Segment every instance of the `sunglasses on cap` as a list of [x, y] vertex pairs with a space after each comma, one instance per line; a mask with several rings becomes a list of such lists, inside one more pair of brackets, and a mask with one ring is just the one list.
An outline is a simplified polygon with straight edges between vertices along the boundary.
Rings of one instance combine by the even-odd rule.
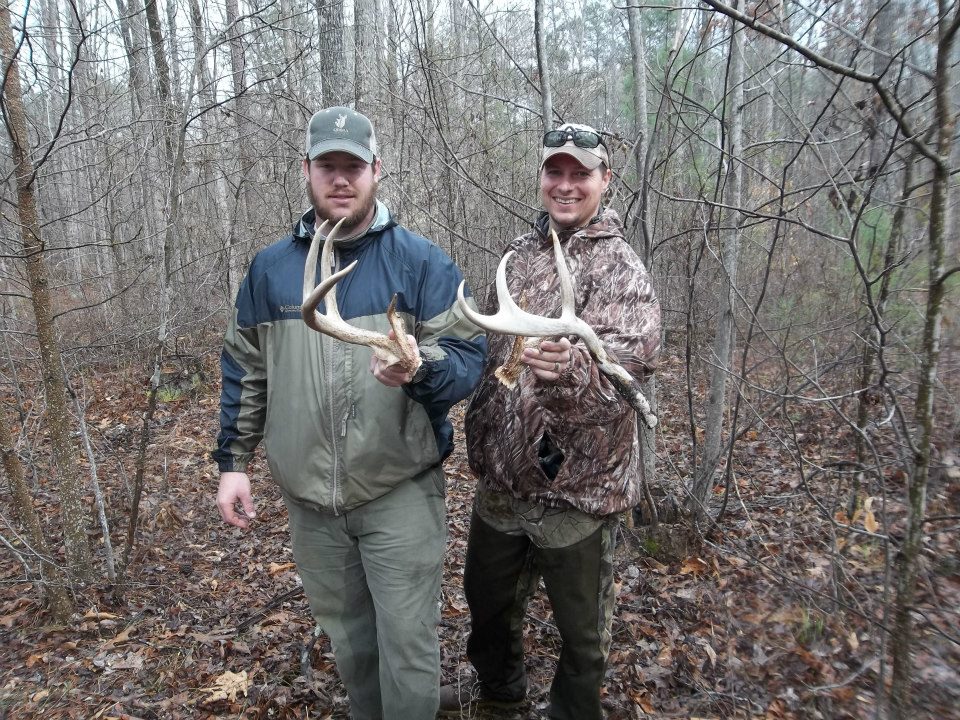
[[592, 149], [596, 148], [600, 145], [605, 145], [600, 135], [596, 132], [585, 130], [579, 130], [564, 129], [560, 130], [552, 130], [545, 133], [543, 137], [543, 147], [561, 147], [566, 144], [571, 139], [576, 147], [588, 149]]

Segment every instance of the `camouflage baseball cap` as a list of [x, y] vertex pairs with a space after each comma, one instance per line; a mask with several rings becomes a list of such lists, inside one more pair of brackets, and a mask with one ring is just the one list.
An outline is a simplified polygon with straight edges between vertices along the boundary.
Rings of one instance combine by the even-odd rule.
[[547, 132], [544, 136], [543, 151], [540, 167], [544, 165], [549, 158], [555, 155], [564, 154], [571, 156], [587, 169], [592, 170], [603, 164], [610, 168], [610, 162], [607, 149], [602, 139], [602, 134], [589, 125], [570, 123], [565, 123], [554, 130]]
[[376, 138], [372, 124], [366, 116], [352, 109], [344, 107], [331, 107], [316, 112], [311, 118], [307, 126], [306, 139], [306, 152], [308, 160], [312, 160], [326, 153], [338, 151], [349, 153], [371, 164], [377, 155]]

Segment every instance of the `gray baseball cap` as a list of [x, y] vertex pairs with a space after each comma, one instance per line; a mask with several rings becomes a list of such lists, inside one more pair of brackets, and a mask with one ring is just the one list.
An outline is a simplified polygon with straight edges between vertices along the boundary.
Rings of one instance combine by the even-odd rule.
[[344, 107], [331, 107], [316, 112], [311, 118], [307, 126], [306, 139], [306, 152], [308, 160], [312, 160], [326, 153], [338, 151], [349, 153], [371, 164], [377, 155], [376, 138], [372, 124], [366, 116], [352, 109]]

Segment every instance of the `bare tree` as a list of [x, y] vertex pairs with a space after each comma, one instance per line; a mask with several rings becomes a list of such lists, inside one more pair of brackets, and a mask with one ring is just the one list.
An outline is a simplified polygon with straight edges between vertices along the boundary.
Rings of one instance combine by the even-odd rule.
[[73, 604], [67, 591], [66, 582], [58, 566], [52, 561], [37, 512], [33, 505], [31, 494], [24, 477], [23, 467], [13, 445], [5, 414], [0, 411], [0, 454], [5, 472], [9, 481], [14, 501], [14, 510], [17, 514], [30, 542], [32, 550], [39, 564], [41, 581], [47, 598], [52, 616], [59, 622], [66, 622], [73, 611]]
[[69, 416], [53, 307], [45, 261], [45, 251], [36, 203], [36, 173], [32, 159], [19, 74], [18, 49], [14, 39], [9, 4], [4, 0], [0, 4], [0, 58], [5, 69], [2, 100], [3, 115], [12, 148], [17, 190], [17, 207], [23, 256], [26, 267], [39, 347], [43, 381], [47, 402], [47, 422], [53, 458], [58, 471], [65, 550], [69, 571], [74, 578], [87, 579], [90, 575], [90, 553], [85, 530], [86, 522], [80, 477], [70, 437]]
[[742, 28], [731, 20], [723, 110], [723, 148], [718, 175], [722, 207], [719, 211], [716, 254], [721, 260], [722, 268], [720, 280], [719, 310], [710, 362], [710, 388], [706, 406], [706, 417], [704, 423], [705, 437], [702, 460], [691, 491], [692, 510], [701, 518], [705, 518], [708, 494], [713, 482], [714, 473], [722, 451], [721, 445], [727, 399], [727, 382], [730, 371], [734, 341], [734, 325], [740, 245], [740, 219], [736, 208], [740, 208], [742, 181], [743, 95]]
[[322, 106], [345, 105], [350, 97], [344, 51], [344, 36], [343, 0], [315, 0], [317, 13], [320, 61], [320, 77], [322, 81]]
[[545, 0], [535, 0], [535, 8], [534, 29], [538, 72], [540, 85], [541, 113], [544, 133], [553, 127], [553, 112], [552, 91], [550, 73], [550, 67], [546, 54], [544, 7]]

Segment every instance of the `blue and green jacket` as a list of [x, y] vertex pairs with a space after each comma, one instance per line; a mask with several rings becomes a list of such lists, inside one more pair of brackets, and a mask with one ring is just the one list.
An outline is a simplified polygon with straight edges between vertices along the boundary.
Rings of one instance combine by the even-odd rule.
[[358, 327], [388, 333], [386, 310], [394, 293], [408, 332], [416, 337], [427, 372], [421, 379], [400, 388], [385, 387], [369, 372], [370, 348], [343, 342], [311, 330], [300, 317], [304, 266], [314, 228], [314, 212], [305, 213], [289, 236], [257, 253], [241, 286], [225, 336], [222, 358], [221, 429], [213, 456], [221, 471], [245, 471], [257, 444], [263, 440], [272, 477], [291, 500], [316, 508], [343, 513], [383, 495], [400, 483], [441, 462], [452, 450], [453, 431], [447, 416], [450, 407], [470, 394], [480, 378], [486, 352], [486, 336], [457, 309], [456, 294], [463, 274], [437, 245], [397, 225], [379, 201], [374, 222], [366, 234], [335, 243], [335, 270], [357, 261], [356, 267], [335, 286], [338, 308], [343, 320]]

